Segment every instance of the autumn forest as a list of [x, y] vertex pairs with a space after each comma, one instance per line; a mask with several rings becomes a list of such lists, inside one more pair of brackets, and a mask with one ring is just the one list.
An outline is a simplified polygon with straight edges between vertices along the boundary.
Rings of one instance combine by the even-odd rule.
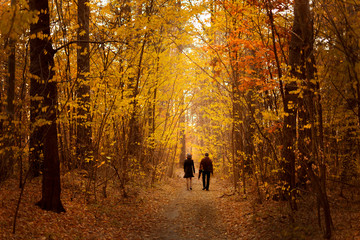
[[[360, 1], [355, 0], [12, 0], [0, 0], [0, 239], [360, 239]], [[197, 179], [199, 164], [205, 153], [209, 153], [214, 169], [209, 192], [201, 191], [202, 181]], [[192, 191], [187, 191], [183, 168], [187, 153], [194, 159], [196, 172]]]

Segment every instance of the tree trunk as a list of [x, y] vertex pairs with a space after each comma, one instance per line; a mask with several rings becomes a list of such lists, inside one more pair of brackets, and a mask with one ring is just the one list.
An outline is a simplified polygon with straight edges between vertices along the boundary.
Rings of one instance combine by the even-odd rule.
[[[243, 145], [241, 127], [242, 116], [240, 104], [240, 95], [238, 85], [233, 79], [233, 94], [232, 98], [233, 112], [233, 134], [232, 132], [233, 140], [232, 138], [233, 144], [233, 164], [234, 184], [234, 188], [238, 191], [240, 191], [239, 187], [241, 170], [245, 170], [243, 168], [243, 166], [245, 166], [240, 164], [245, 162], [241, 153], [243, 150]], [[244, 188], [244, 192], [245, 190], [245, 186], [243, 186]], [[242, 183], [245, 184], [245, 182]]]
[[[14, 109], [15, 89], [15, 46], [16, 42], [15, 39], [10, 38], [9, 40], [10, 54], [8, 58], [8, 73], [9, 75], [7, 79], [7, 106], [6, 106], [8, 125], [7, 123], [5, 131], [0, 131], [4, 133], [3, 143], [4, 153], [0, 153], [0, 182], [6, 179], [12, 172], [14, 164], [13, 151], [12, 146], [16, 145], [15, 144], [15, 139], [17, 138], [14, 126], [14, 117], [15, 113]], [[13, 12], [14, 19], [17, 12], [16, 4], [16, 0], [12, 0], [11, 3], [14, 13]]]
[[[281, 179], [285, 182], [285, 189], [292, 209], [296, 209], [297, 207], [294, 200], [295, 178], [295, 164], [296, 132], [296, 124], [298, 104], [298, 94], [294, 93], [298, 88], [296, 80], [292, 80], [284, 85], [284, 110], [285, 112], [283, 128], [283, 144], [282, 155], [283, 159], [281, 165], [283, 172]], [[296, 9], [294, 15], [294, 20], [289, 50], [289, 64], [291, 67], [291, 74], [295, 77], [300, 78], [297, 67], [301, 66], [301, 60], [300, 53], [302, 49], [302, 42], [298, 37], [301, 32], [301, 23], [298, 18], [300, 13], [299, 14]], [[297, 5], [298, 1], [295, 1], [295, 6]]]
[[[186, 122], [185, 116], [185, 112], [182, 112], [179, 118], [180, 138], [180, 144], [179, 161], [179, 167], [183, 167], [184, 161], [186, 158], [186, 142], [185, 125], [185, 120]], [[184, 103], [184, 99], [182, 102]]]
[[87, 80], [87, 77], [90, 71], [90, 59], [89, 36], [89, 17], [90, 15], [89, 0], [78, 0], [78, 22], [79, 26], [78, 33], [77, 68], [78, 77], [77, 78], [77, 88], [76, 93], [78, 101], [77, 114], [77, 137], [76, 142], [77, 158], [77, 167], [83, 167], [85, 163], [89, 163], [91, 156], [90, 157], [91, 137], [91, 127], [89, 126], [90, 118], [90, 87]]
[[[322, 111], [320, 102], [320, 98], [316, 98], [315, 92], [319, 90], [313, 82], [315, 73], [315, 63], [313, 51], [314, 36], [313, 35], [313, 24], [310, 9], [309, 0], [296, 0], [294, 4], [294, 20], [290, 46], [289, 61], [291, 68], [291, 73], [294, 78], [301, 80], [301, 95], [297, 98], [298, 102], [298, 110], [299, 114], [298, 121], [298, 151], [300, 166], [305, 169], [312, 183], [313, 189], [324, 212], [325, 224], [325, 231], [324, 238], [331, 238], [331, 220], [330, 209], [327, 196], [325, 181], [326, 177], [325, 174], [326, 170], [323, 158], [322, 127]], [[321, 170], [316, 174], [312, 167], [315, 163]], [[321, 93], [317, 92], [318, 96]]]
[[[55, 52], [52, 47], [50, 36], [50, 25], [48, 0], [30, 0], [29, 4], [30, 10], [38, 12], [39, 18], [37, 23], [31, 24], [30, 29], [31, 36], [48, 36], [39, 38], [30, 38], [30, 73], [32, 73], [30, 90], [31, 96], [31, 123], [34, 129], [31, 138], [38, 144], [32, 152], [32, 157], [39, 157], [43, 154], [43, 169], [42, 192], [42, 199], [36, 204], [43, 209], [57, 212], [61, 212], [65, 211], [62, 205], [60, 198], [61, 189], [60, 182], [60, 167], [57, 137], [56, 119], [57, 97], [57, 87], [56, 82], [52, 80], [54, 73], [53, 69], [54, 65], [54, 61], [53, 57]], [[42, 122], [41, 128], [36, 126]]]

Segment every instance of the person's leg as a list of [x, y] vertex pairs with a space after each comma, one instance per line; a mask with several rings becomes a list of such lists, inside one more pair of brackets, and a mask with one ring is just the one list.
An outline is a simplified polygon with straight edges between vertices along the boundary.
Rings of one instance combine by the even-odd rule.
[[207, 191], [208, 187], [208, 176], [209, 172], [207, 171], [205, 171], [203, 172], [204, 176], [203, 174], [204, 180], [204, 189], [206, 189]]
[[187, 190], [189, 190], [189, 178], [186, 178], [186, 182]]
[[209, 190], [210, 180], [210, 172], [208, 172], [207, 175], [207, 186], [206, 190]]
[[190, 176], [189, 180], [190, 178], [190, 190], [192, 190], [192, 178]]
[[203, 186], [203, 190], [207, 189], [206, 188], [205, 181], [205, 174], [206, 176], [205, 171], [203, 171], [202, 174]]

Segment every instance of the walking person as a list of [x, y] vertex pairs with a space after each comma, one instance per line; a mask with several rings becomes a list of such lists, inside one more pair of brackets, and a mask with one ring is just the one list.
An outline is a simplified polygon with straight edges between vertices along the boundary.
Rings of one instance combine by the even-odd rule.
[[[201, 160], [199, 169], [201, 170], [203, 183], [203, 189], [201, 190], [205, 190], [209, 191], [210, 179], [210, 172], [213, 176], [213, 166], [212, 161], [209, 157], [209, 154], [207, 153], [205, 153], [205, 157]], [[200, 178], [200, 173], [199, 176]]]
[[184, 178], [186, 178], [187, 190], [192, 190], [192, 177], [194, 177], [195, 169], [194, 165], [194, 161], [192, 159], [192, 155], [188, 153], [187, 155], [187, 159], [184, 162], [184, 171], [185, 173]]

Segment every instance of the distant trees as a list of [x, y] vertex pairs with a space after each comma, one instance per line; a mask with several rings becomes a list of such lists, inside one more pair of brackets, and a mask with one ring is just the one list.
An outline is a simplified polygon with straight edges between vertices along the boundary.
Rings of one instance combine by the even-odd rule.
[[[7, 41], [9, 48], [9, 53], [7, 66], [8, 74], [6, 84], [7, 82], [7, 91], [6, 112], [7, 122], [5, 125], [3, 120], [0, 120], [0, 130], [4, 133], [0, 140], [0, 147], [4, 150], [0, 152], [0, 182], [8, 178], [11, 174], [13, 169], [15, 158], [13, 153], [16, 143], [17, 135], [13, 136], [12, 135], [15, 131], [15, 127], [14, 123], [15, 119], [15, 107], [14, 103], [15, 99], [15, 85], [16, 63], [16, 40], [13, 36], [9, 34]], [[16, 0], [12, 0], [11, 5], [13, 16], [16, 15], [18, 8]], [[15, 24], [14, 16], [11, 23]]]
[[324, 39], [318, 44], [319, 54], [317, 59], [319, 66], [323, 66], [319, 72], [319, 77], [321, 81], [322, 98], [323, 104], [324, 134], [325, 147], [324, 153], [329, 161], [329, 169], [331, 174], [345, 183], [354, 183], [359, 176], [359, 106], [359, 70], [355, 67], [359, 62], [359, 45], [355, 40], [354, 36], [359, 34], [359, 26], [354, 20], [359, 12], [360, 3], [349, 3], [345, 1], [339, 0], [334, 2], [322, 1], [316, 7], [316, 12], [318, 13], [319, 21], [315, 22], [315, 26], [319, 31], [319, 38]]
[[[174, 27], [173, 22], [185, 21], [177, 15], [164, 19], [167, 12], [179, 12], [178, 1], [171, 1], [160, 7], [156, 2], [130, 1], [119, 1], [106, 4], [91, 5], [91, 20], [86, 30], [86, 20], [81, 20], [80, 17], [88, 19], [88, 15], [79, 12], [81, 8], [90, 4], [85, 2], [78, 5], [78, 13], [71, 11], [73, 2], [69, 2], [61, 9], [57, 5], [52, 14], [57, 16], [59, 27], [54, 30], [54, 39], [57, 39], [58, 51], [56, 55], [57, 67], [56, 77], [59, 82], [59, 104], [64, 111], [59, 114], [60, 144], [61, 156], [64, 162], [64, 169], [69, 170], [76, 166], [75, 158], [84, 163], [85, 158], [78, 154], [83, 142], [91, 163], [94, 171], [87, 184], [87, 192], [96, 191], [92, 187], [100, 176], [96, 174], [104, 168], [114, 173], [125, 196], [127, 191], [127, 185], [144, 178], [150, 183], [159, 180], [166, 172], [171, 172], [175, 163], [173, 157], [179, 155], [178, 133], [181, 125], [179, 115], [185, 116], [183, 97], [178, 96], [188, 88], [183, 82], [186, 77], [181, 68], [185, 61], [181, 54], [174, 54], [178, 44], [187, 43], [176, 38], [181, 34]], [[76, 37], [68, 32], [73, 26], [77, 29]], [[75, 15], [79, 17], [77, 26], [71, 17]], [[74, 66], [74, 50], [76, 54], [77, 69]], [[82, 131], [88, 132], [82, 137]], [[147, 174], [152, 178], [146, 179]], [[170, 37], [165, 37], [168, 32]], [[75, 78], [73, 71], [77, 73]], [[74, 151], [74, 145], [78, 150]]]

